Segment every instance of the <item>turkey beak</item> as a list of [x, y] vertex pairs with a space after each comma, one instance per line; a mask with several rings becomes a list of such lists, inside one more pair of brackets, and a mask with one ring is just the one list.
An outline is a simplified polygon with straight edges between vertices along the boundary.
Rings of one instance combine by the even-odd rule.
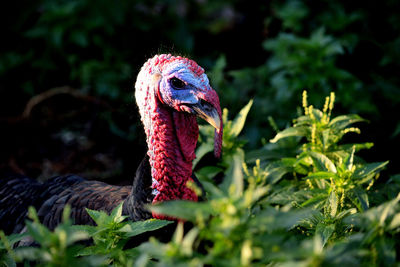
[[209, 103], [202, 99], [200, 99], [198, 103], [190, 107], [195, 111], [196, 115], [203, 119], [213, 126], [219, 132], [221, 128], [221, 122], [220, 117], [216, 108], [214, 107]]

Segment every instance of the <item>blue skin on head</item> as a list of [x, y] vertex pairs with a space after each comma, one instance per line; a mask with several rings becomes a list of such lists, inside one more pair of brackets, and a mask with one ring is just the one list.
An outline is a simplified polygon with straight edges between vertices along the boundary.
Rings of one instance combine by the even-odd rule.
[[[211, 89], [206, 74], [202, 74], [200, 77], [193, 73], [187, 66], [184, 62], [178, 62], [175, 64], [173, 64], [163, 71], [162, 75], [163, 77], [160, 83], [160, 93], [163, 100], [166, 104], [176, 109], [182, 105], [192, 105], [198, 103], [199, 99], [198, 97], [199, 93], [205, 93], [206, 89]], [[178, 79], [184, 83], [184, 88], [177, 88], [173, 86], [172, 82], [171, 82], [173, 78]]]

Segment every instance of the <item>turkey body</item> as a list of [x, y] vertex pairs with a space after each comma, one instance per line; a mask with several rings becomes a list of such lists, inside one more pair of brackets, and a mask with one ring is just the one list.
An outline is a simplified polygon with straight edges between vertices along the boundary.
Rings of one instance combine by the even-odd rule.
[[201, 117], [215, 127], [215, 142], [214, 153], [218, 158], [221, 152], [222, 138], [222, 125], [221, 110], [218, 96], [210, 85], [204, 70], [193, 61], [182, 57], [163, 54], [155, 56], [147, 61], [140, 70], [135, 86], [135, 96], [146, 135], [148, 150], [147, 154], [141, 162], [138, 167], [131, 186], [119, 186], [111, 185], [98, 181], [89, 181], [75, 175], [70, 175], [55, 177], [41, 183], [26, 177], [14, 175], [0, 179], [0, 228], [8, 234], [23, 231], [29, 205], [35, 207], [41, 222], [52, 230], [60, 223], [64, 207], [68, 204], [71, 208], [71, 217], [75, 224], [94, 224], [85, 209], [104, 210], [109, 213], [119, 204], [123, 201], [123, 214], [135, 221], [147, 219], [152, 217], [163, 219], [163, 214], [152, 214], [146, 210], [145, 205], [169, 200], [180, 199], [197, 201], [199, 197], [187, 183], [194, 182], [201, 186], [199, 182], [192, 173], [192, 162], [195, 158], [195, 150], [198, 137], [198, 126], [196, 117]]
[[36, 208], [40, 221], [49, 228], [53, 229], [61, 222], [63, 210], [67, 204], [71, 207], [71, 216], [75, 224], [88, 224], [92, 225], [94, 223], [87, 213], [85, 208], [96, 210], [102, 210], [108, 213], [124, 200], [123, 215], [129, 216], [133, 220], [142, 220], [151, 218], [151, 214], [146, 210], [144, 206], [152, 202], [151, 185], [152, 179], [150, 173], [150, 167], [148, 163], [148, 158], [146, 155], [138, 168], [132, 186], [121, 186], [111, 185], [98, 181], [90, 181], [75, 175], [67, 175], [54, 177], [42, 183], [24, 176], [17, 175], [9, 176], [0, 180], [0, 223], [0, 227], [6, 234], [17, 233], [23, 230], [27, 216], [28, 207], [32, 206]]

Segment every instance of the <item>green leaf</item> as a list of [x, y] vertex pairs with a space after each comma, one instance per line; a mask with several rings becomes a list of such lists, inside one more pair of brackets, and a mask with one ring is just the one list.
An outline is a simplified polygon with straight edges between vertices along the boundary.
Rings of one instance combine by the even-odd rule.
[[313, 207], [323, 205], [321, 204], [326, 202], [327, 194], [314, 194], [311, 198], [305, 201], [300, 205], [303, 207], [307, 207], [312, 205]]
[[89, 215], [95, 222], [97, 225], [101, 225], [105, 222], [104, 221], [108, 216], [104, 211], [90, 210], [92, 209], [85, 208], [85, 209]]
[[76, 231], [69, 231], [67, 237], [67, 244], [69, 245], [75, 243], [75, 242], [89, 239], [89, 234], [85, 231], [80, 230], [82, 231], [74, 230]]
[[355, 114], [351, 114], [349, 115], [343, 115], [336, 117], [329, 122], [329, 126], [333, 128], [341, 130], [352, 124], [358, 122], [360, 122], [367, 121], [359, 116], [360, 115]]
[[327, 129], [323, 131], [322, 134], [322, 140], [323, 148], [325, 149], [330, 145], [329, 141], [330, 133], [330, 129]]
[[118, 206], [113, 209], [110, 215], [110, 216], [112, 219], [112, 221], [118, 223], [123, 221], [126, 217], [127, 216], [122, 216], [122, 214], [123, 200]]
[[223, 171], [223, 169], [219, 167], [213, 166], [208, 166], [204, 167], [195, 172], [196, 176], [201, 180], [202, 179], [211, 181], [213, 177], [214, 177], [219, 173]]
[[400, 213], [398, 213], [394, 215], [392, 220], [388, 228], [388, 229], [393, 230], [400, 227]]
[[330, 216], [333, 218], [336, 216], [338, 205], [338, 197], [335, 191], [336, 190], [332, 190], [328, 199], [328, 208]]
[[238, 114], [233, 121], [230, 130], [230, 134], [235, 137], [236, 137], [239, 135], [243, 128], [249, 111], [253, 103], [253, 100], [250, 100], [246, 106], [241, 109], [241, 110]]
[[309, 209], [301, 209], [286, 211], [288, 212], [279, 211], [269, 206], [267, 209], [259, 213], [250, 223], [252, 227], [263, 229], [269, 232], [275, 231], [281, 229], [289, 230], [295, 227], [305, 220], [309, 218], [314, 214], [313, 210]]
[[200, 215], [204, 217], [208, 217], [212, 214], [212, 210], [208, 202], [196, 202], [181, 200], [175, 200], [171, 201], [168, 201], [151, 205], [147, 205], [148, 209], [155, 213], [164, 215], [176, 218], [178, 218], [190, 221], [195, 221], [198, 215]]
[[91, 255], [102, 254], [103, 252], [103, 248], [101, 248], [98, 246], [87, 246], [89, 247], [85, 247], [78, 251], [78, 253], [74, 256], [87, 256]]
[[304, 178], [307, 179], [328, 179], [333, 178], [337, 175], [335, 173], [329, 172], [319, 171], [321, 172], [315, 172], [310, 174], [306, 177]]
[[47, 257], [48, 259], [48, 254], [47, 252], [45, 256], [45, 251], [42, 251], [40, 248], [36, 247], [21, 247], [16, 250], [15, 251], [16, 255], [21, 258], [34, 261], [38, 259], [43, 259]]
[[327, 242], [334, 232], [335, 230], [335, 224], [332, 224], [326, 225], [323, 223], [318, 223], [317, 225], [315, 234], [320, 236], [323, 244], [323, 246], [325, 246]]
[[212, 199], [223, 198], [227, 196], [222, 190], [211, 182], [202, 180], [204, 181], [201, 181], [202, 184], [205, 189], [206, 192], [210, 195]]
[[193, 245], [199, 233], [199, 229], [197, 228], [192, 228], [184, 237], [183, 239], [181, 248], [182, 252], [189, 256], [191, 256], [193, 252]]
[[334, 164], [328, 157], [321, 153], [312, 151], [307, 153], [310, 155], [313, 161], [316, 168], [320, 171], [328, 171], [334, 173], [338, 173]]
[[291, 127], [284, 130], [278, 133], [274, 138], [270, 140], [271, 143], [275, 143], [280, 139], [292, 136], [306, 136], [306, 135], [308, 131], [308, 127], [304, 126], [300, 126], [298, 127]]
[[350, 198], [352, 202], [356, 205], [358, 209], [362, 212], [362, 211], [366, 211], [369, 207], [369, 202], [367, 193], [362, 189], [358, 187], [356, 187], [349, 192], [352, 194]]
[[278, 182], [282, 177], [290, 171], [290, 169], [285, 166], [283, 166], [281, 162], [275, 162], [268, 164], [264, 171], [266, 176], [266, 182], [269, 184], [274, 184]]
[[[364, 165], [360, 168], [356, 169], [354, 173], [354, 177], [360, 179], [365, 178], [369, 178], [370, 175], [374, 175], [379, 171], [385, 167], [389, 162], [390, 161], [385, 161], [387, 162], [379, 162], [366, 164]], [[365, 182], [367, 181], [362, 181]]]
[[193, 168], [195, 168], [198, 163], [203, 157], [203, 156], [212, 151], [213, 151], [214, 147], [213, 144], [209, 143], [202, 143], [198, 148], [196, 151], [196, 157], [194, 161], [193, 162]]
[[386, 203], [388, 204], [384, 205], [381, 213], [379, 218], [379, 222], [382, 227], [384, 225], [384, 223], [389, 216], [395, 212], [395, 207], [398, 203], [400, 199], [400, 192], [395, 199], [388, 202]]
[[153, 231], [161, 228], [174, 222], [170, 221], [164, 220], [150, 219], [145, 221], [129, 222], [123, 227], [119, 231], [125, 232], [127, 237], [132, 237], [141, 234], [145, 232]]
[[5, 248], [4, 244], [2, 240], [3, 236], [6, 238], [7, 238], [7, 242], [8, 242], [10, 246], [12, 246], [17, 242], [18, 242], [24, 238], [24, 237], [28, 236], [28, 233], [21, 233], [13, 234], [6, 236], [5, 237], [4, 232], [0, 234], [0, 249], [4, 249]]
[[[222, 183], [220, 187], [223, 191], [229, 194], [232, 193], [237, 197], [241, 196], [242, 195], [244, 186], [243, 181], [242, 162], [244, 162], [244, 151], [240, 149], [237, 149], [237, 151], [232, 157], [232, 159], [229, 168], [226, 170], [226, 174]], [[231, 191], [232, 189], [234, 191], [232, 192]]]
[[15, 260], [9, 255], [2, 255], [4, 256], [0, 257], [0, 263], [2, 266], [11, 267], [15, 267], [17, 266]]
[[48, 237], [51, 236], [51, 231], [49, 230], [44, 226], [38, 223], [33, 222], [29, 221], [26, 221], [26, 224], [27, 230], [30, 236], [37, 242], [41, 244], [46, 243], [44, 242], [48, 241]]

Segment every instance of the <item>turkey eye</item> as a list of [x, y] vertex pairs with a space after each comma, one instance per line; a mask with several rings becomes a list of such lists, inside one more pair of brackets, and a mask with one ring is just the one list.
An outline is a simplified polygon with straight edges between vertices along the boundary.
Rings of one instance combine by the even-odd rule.
[[177, 78], [171, 78], [170, 81], [171, 85], [175, 88], [178, 89], [182, 89], [186, 86], [185, 83], [181, 80]]

